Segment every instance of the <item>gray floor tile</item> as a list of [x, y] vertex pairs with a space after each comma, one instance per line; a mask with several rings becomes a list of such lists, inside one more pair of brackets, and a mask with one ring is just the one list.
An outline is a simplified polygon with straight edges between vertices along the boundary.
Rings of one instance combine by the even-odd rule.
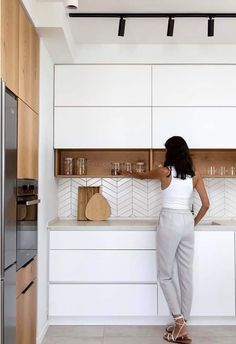
[[192, 340], [192, 344], [235, 344], [236, 342], [236, 338], [232, 337], [202, 337], [198, 336], [200, 337], [192, 337], [193, 341]]
[[43, 340], [42, 344], [103, 344], [103, 338], [89, 337], [67, 338], [69, 337], [50, 337], [52, 338], [47, 337]]
[[136, 337], [132, 336], [134, 337], [104, 337], [104, 344], [157, 344], [168, 343], [161, 338], [163, 337], [156, 337], [158, 336], [152, 337]]
[[104, 326], [104, 336], [111, 337], [117, 336], [118, 337], [130, 337], [134, 336], [141, 337], [149, 337], [162, 336], [162, 335], [164, 331], [164, 327], [162, 326]]
[[68, 338], [77, 337], [75, 338], [82, 337], [103, 337], [103, 326], [73, 326], [67, 325], [69, 326], [50, 326], [47, 332], [47, 336], [48, 338], [59, 337], [64, 337]]
[[198, 337], [216, 337], [220, 336], [220, 337], [224, 336], [227, 337], [234, 336], [235, 338], [235, 344], [236, 344], [236, 326], [189, 326], [189, 329], [191, 336]]

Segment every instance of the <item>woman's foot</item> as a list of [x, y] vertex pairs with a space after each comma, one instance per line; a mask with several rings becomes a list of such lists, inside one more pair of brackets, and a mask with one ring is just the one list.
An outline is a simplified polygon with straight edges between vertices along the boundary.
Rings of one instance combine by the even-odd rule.
[[[175, 325], [175, 323], [170, 323], [172, 324], [168, 324], [166, 327], [166, 332], [171, 333], [173, 332]], [[185, 320], [185, 323], [187, 323], [187, 320]]]
[[[173, 326], [171, 325], [167, 327], [169, 331], [166, 331], [163, 338], [169, 342], [176, 343], [184, 343], [188, 344], [191, 343], [191, 340], [188, 335], [188, 332], [185, 321], [182, 315], [175, 315], [174, 318], [175, 322]], [[172, 328], [172, 332], [171, 333], [169, 332]]]

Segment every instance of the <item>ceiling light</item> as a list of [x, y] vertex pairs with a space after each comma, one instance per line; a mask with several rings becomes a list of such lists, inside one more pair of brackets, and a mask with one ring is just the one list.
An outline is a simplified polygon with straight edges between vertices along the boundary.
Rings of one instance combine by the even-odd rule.
[[169, 17], [167, 31], [167, 36], [173, 36], [174, 29], [174, 25], [175, 21], [173, 18]]
[[208, 37], [210, 37], [214, 36], [214, 19], [211, 17], [209, 17], [208, 22]]
[[79, 5], [79, 1], [77, 0], [65, 0], [65, 7], [68, 9], [78, 9]]
[[125, 24], [126, 22], [124, 18], [122, 17], [121, 16], [119, 23], [118, 36], [124, 36], [125, 30]]

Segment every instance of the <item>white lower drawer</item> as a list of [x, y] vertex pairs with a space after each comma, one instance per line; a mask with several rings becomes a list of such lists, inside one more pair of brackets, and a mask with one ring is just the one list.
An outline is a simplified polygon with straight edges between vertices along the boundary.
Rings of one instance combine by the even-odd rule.
[[154, 284], [157, 280], [156, 255], [156, 251], [136, 250], [131, 251], [121, 250], [50, 250], [50, 282], [154, 282]]
[[103, 230], [97, 231], [50, 231], [50, 249], [156, 249], [156, 230], [150, 231], [139, 231], [141, 230], [133, 231], [129, 231], [127, 227], [127, 231], [107, 231]]
[[120, 284], [116, 285], [95, 285], [91, 284], [79, 285], [68, 284], [60, 285], [51, 284], [49, 288], [49, 316], [130, 316], [157, 316], [157, 285], [124, 285]]

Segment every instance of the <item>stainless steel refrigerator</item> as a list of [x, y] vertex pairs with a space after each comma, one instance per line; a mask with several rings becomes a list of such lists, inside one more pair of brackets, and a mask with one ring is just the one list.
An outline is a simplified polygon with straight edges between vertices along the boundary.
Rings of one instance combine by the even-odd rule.
[[0, 326], [1, 336], [1, 344], [16, 344], [16, 205], [17, 151], [17, 98], [6, 88], [4, 83], [1, 81], [0, 86], [1, 90], [0, 105], [1, 111], [0, 115], [1, 119], [0, 130], [0, 147], [1, 151], [0, 166], [0, 223], [1, 227], [0, 240], [0, 246], [1, 252], [0, 256], [1, 302], [1, 322]]

